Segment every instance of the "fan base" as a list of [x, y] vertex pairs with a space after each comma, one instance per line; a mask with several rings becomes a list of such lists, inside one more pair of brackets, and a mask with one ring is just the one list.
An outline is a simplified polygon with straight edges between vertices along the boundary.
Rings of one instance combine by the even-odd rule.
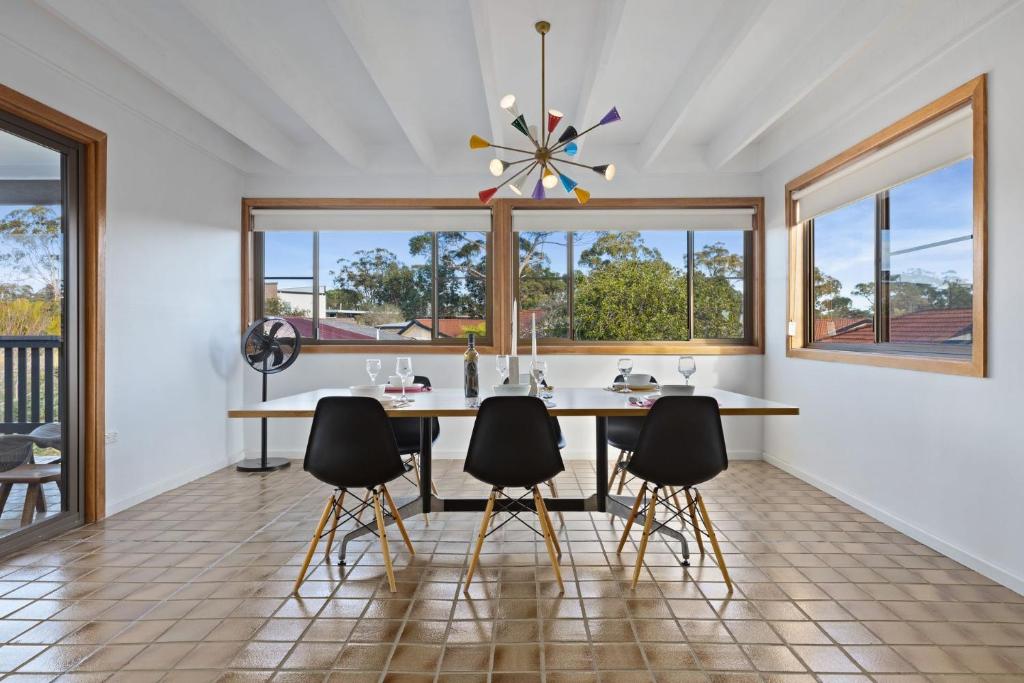
[[247, 472], [263, 472], [274, 471], [287, 468], [291, 465], [291, 461], [287, 458], [275, 457], [271, 457], [266, 459], [266, 466], [264, 466], [261, 459], [248, 459], [240, 461], [236, 466], [236, 471]]

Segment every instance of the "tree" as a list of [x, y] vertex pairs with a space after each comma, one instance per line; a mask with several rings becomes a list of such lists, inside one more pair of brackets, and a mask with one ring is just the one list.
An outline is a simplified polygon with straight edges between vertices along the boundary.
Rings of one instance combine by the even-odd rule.
[[837, 279], [824, 273], [816, 266], [814, 270], [814, 280], [813, 287], [815, 312], [818, 317], [831, 318], [859, 318], [866, 317], [866, 313], [854, 307], [852, 299], [842, 294], [842, 283]]
[[687, 290], [686, 277], [662, 258], [648, 261], [629, 259], [603, 262], [588, 273], [580, 271], [576, 272], [574, 317], [576, 338], [580, 340], [612, 340], [637, 341], [686, 339], [688, 335]]
[[387, 305], [397, 306], [406, 319], [421, 316], [429, 309], [431, 296], [430, 267], [400, 263], [394, 253], [384, 248], [355, 251], [355, 261], [342, 258], [337, 261], [338, 271], [331, 272], [338, 290], [354, 293], [358, 298], [357, 305], [362, 308]]
[[29, 208], [12, 211], [0, 221], [0, 242], [6, 245], [4, 253], [0, 253], [0, 265], [8, 272], [4, 276], [5, 280], [36, 285], [36, 294], [45, 296], [59, 302], [63, 291], [62, 240], [60, 216], [50, 207], [34, 206]]
[[[439, 232], [437, 236], [437, 267], [438, 313], [439, 317], [455, 317], [482, 318], [485, 314], [486, 288], [486, 237], [483, 233], [469, 232]], [[432, 233], [425, 233], [411, 238], [409, 243], [410, 253], [414, 256], [430, 256], [433, 244]]]
[[694, 336], [698, 338], [721, 339], [741, 338], [744, 334], [743, 315], [743, 292], [732, 285], [733, 280], [742, 279], [744, 270], [743, 256], [729, 251], [722, 241], [706, 245], [701, 251], [694, 253]]
[[519, 245], [519, 309], [538, 311], [538, 336], [564, 338], [568, 336], [568, 277], [554, 270], [547, 249], [553, 247], [560, 249], [565, 248], [567, 232], [515, 232]]
[[660, 252], [645, 245], [639, 232], [606, 232], [598, 234], [591, 245], [586, 249], [582, 251], [578, 260], [578, 266], [586, 268], [596, 268], [604, 265], [608, 265], [618, 260], [649, 261], [661, 259]]
[[264, 314], [271, 316], [293, 316], [306, 317], [310, 316], [310, 312], [305, 310], [296, 310], [290, 303], [275, 296], [265, 300], [264, 305]]

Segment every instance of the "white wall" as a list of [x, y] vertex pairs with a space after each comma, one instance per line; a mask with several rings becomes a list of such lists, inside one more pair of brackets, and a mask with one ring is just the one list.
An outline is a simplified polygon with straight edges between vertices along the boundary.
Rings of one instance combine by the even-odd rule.
[[[765, 448], [770, 461], [837, 495], [865, 511], [1020, 592], [1024, 592], [1024, 402], [1024, 317], [1021, 307], [1024, 198], [1024, 140], [1019, 115], [1024, 109], [1024, 6], [1020, 5], [915, 74], [906, 82], [793, 153], [765, 174], [764, 190], [767, 200], [767, 352], [764, 377], [768, 398], [800, 405], [802, 413], [798, 420], [768, 420], [765, 429]], [[783, 186], [795, 176], [980, 73], [989, 73], [989, 378], [977, 379], [787, 358], [785, 354], [787, 241], [783, 212]]]
[[[486, 177], [477, 175], [464, 177], [422, 176], [313, 178], [289, 176], [247, 178], [245, 188], [246, 197], [295, 196], [471, 196]], [[595, 186], [595, 196], [760, 196], [760, 177], [748, 174], [631, 175], [620, 171], [614, 183]], [[271, 377], [269, 395], [273, 397], [322, 386], [341, 387], [368, 381], [363, 354], [305, 354], [288, 371]], [[741, 356], [698, 356], [694, 382], [754, 395], [763, 395], [763, 357], [759, 355]], [[615, 377], [617, 356], [589, 356], [547, 355], [551, 384], [567, 386], [604, 386]], [[736, 417], [726, 419], [726, 437], [732, 458], [761, 458], [762, 449], [762, 418]], [[462, 388], [462, 352], [455, 354], [413, 354], [414, 372], [428, 376], [435, 386]], [[269, 426], [268, 448], [273, 454], [299, 457], [304, 452], [309, 426], [309, 420], [277, 420]], [[470, 419], [443, 419], [441, 436], [434, 449], [437, 457], [464, 458], [472, 423]], [[560, 418], [567, 441], [566, 457], [592, 457], [594, 445], [593, 418]], [[664, 382], [668, 378], [680, 379], [675, 367], [675, 357], [634, 356], [636, 372], [649, 372]], [[245, 393], [248, 401], [259, 400], [260, 381], [257, 373], [246, 372]], [[497, 382], [492, 355], [481, 359], [482, 387]], [[259, 452], [259, 425], [254, 421], [246, 428], [246, 449], [251, 453]], [[395, 355], [380, 355], [387, 372], [394, 367]]]
[[237, 353], [239, 270], [238, 210], [241, 185], [240, 174], [124, 104], [133, 100], [179, 112], [183, 126], [210, 125], [129, 69], [28, 2], [5, 1], [0, 20], [0, 82], [108, 133], [108, 178], [106, 256], [106, 430], [120, 434], [117, 442], [106, 446], [108, 514], [224, 466], [241, 451], [241, 428], [225, 419], [225, 410], [240, 397], [241, 376]]

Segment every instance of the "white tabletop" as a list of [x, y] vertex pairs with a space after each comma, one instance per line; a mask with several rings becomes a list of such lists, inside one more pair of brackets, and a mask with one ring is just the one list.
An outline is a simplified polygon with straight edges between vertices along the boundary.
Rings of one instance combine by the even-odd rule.
[[[629, 405], [628, 394], [617, 393], [598, 388], [556, 388], [548, 410], [553, 416], [625, 416], [646, 414], [648, 408]], [[317, 402], [323, 397], [351, 395], [347, 388], [325, 388], [245, 405], [227, 412], [230, 418], [308, 418], [313, 416]], [[410, 417], [475, 416], [477, 408], [468, 406], [462, 390], [450, 388], [436, 388], [431, 391], [409, 394], [415, 401], [406, 407], [387, 409], [387, 414], [392, 417]], [[714, 397], [719, 404], [721, 415], [799, 415], [797, 407], [774, 402], [755, 397], [719, 389], [697, 387], [695, 395]], [[487, 398], [491, 393], [482, 390], [480, 400]], [[633, 395], [644, 395], [644, 391]]]

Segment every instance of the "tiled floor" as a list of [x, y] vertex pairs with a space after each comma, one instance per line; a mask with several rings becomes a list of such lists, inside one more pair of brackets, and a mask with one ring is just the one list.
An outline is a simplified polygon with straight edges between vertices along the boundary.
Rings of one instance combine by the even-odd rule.
[[[289, 596], [303, 551], [329, 491], [297, 468], [269, 475], [241, 475], [228, 468], [0, 564], [0, 669], [14, 681], [462, 681], [825, 681], [1024, 680], [1024, 599], [763, 462], [737, 462], [704, 489], [737, 588], [730, 597], [713, 562], [695, 555], [693, 568], [680, 567], [677, 544], [651, 543], [647, 569], [636, 592], [629, 591], [633, 542], [620, 558], [614, 551], [623, 522], [600, 514], [568, 514], [561, 535], [566, 594], [558, 597], [542, 543], [527, 530], [509, 524], [488, 541], [469, 600], [459, 590], [478, 514], [438, 514], [407, 521], [418, 554], [411, 559], [392, 532], [400, 590], [389, 594], [373, 539], [352, 544], [345, 568], [317, 563], [299, 598]], [[442, 494], [485, 492], [483, 486], [465, 479], [459, 462], [440, 461], [434, 467]], [[592, 463], [575, 460], [559, 480], [562, 495], [576, 495], [592, 487]]]

